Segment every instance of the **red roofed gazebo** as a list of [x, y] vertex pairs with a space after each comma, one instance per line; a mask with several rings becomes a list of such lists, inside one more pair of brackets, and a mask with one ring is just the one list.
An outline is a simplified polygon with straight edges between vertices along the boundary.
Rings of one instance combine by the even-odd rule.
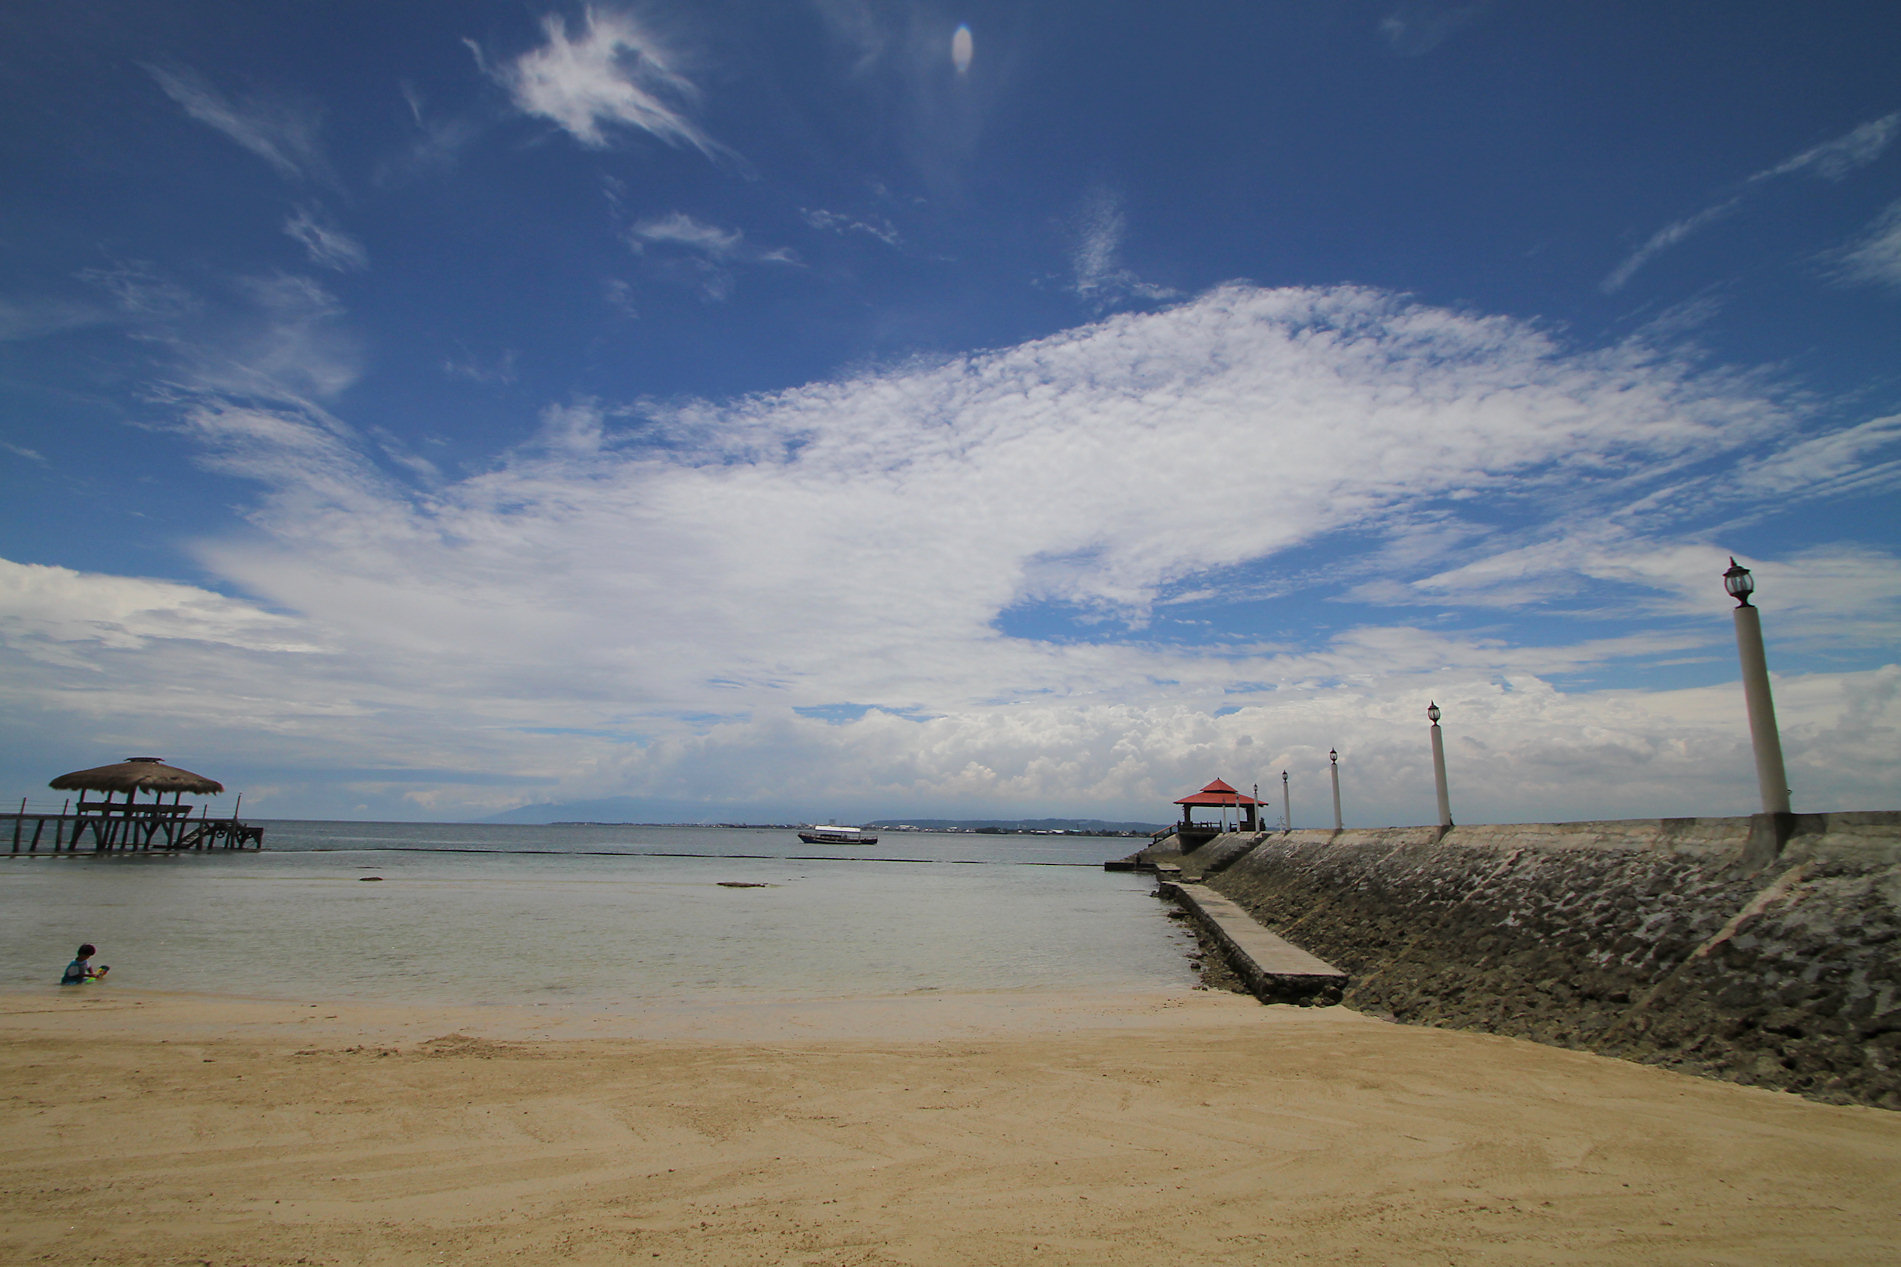
[[1198, 832], [1205, 834], [1217, 830], [1206, 825], [1196, 825], [1192, 819], [1192, 810], [1197, 807], [1234, 808], [1238, 811], [1239, 829], [1245, 831], [1258, 831], [1258, 802], [1255, 798], [1240, 792], [1224, 781], [1217, 778], [1192, 795], [1178, 799], [1175, 803], [1182, 806], [1182, 819], [1178, 830]]

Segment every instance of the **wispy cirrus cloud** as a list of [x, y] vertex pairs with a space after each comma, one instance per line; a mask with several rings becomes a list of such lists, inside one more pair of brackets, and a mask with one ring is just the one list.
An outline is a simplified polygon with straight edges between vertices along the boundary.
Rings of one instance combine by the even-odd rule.
[[788, 248], [766, 248], [747, 243], [742, 231], [722, 228], [699, 221], [684, 213], [674, 213], [641, 221], [629, 229], [628, 240], [637, 252], [654, 245], [674, 247], [699, 253], [710, 259], [724, 261], [797, 263], [797, 255]]
[[1398, 55], [1409, 57], [1421, 56], [1440, 46], [1455, 32], [1478, 17], [1487, 7], [1486, 3], [1458, 3], [1451, 0], [1403, 0], [1396, 8], [1378, 23], [1377, 32]]
[[1070, 260], [1072, 268], [1071, 291], [1102, 310], [1133, 298], [1154, 302], [1177, 297], [1178, 291], [1145, 282], [1121, 264], [1120, 253], [1127, 234], [1127, 223], [1119, 198], [1104, 188], [1096, 188], [1085, 197], [1076, 225]]
[[442, 364], [443, 373], [482, 385], [506, 385], [515, 383], [518, 376], [518, 357], [515, 349], [505, 349], [491, 357], [482, 357], [467, 348], [459, 346], [457, 353], [445, 359]]
[[169, 325], [196, 315], [204, 307], [202, 299], [186, 287], [161, 273], [154, 265], [144, 261], [122, 261], [112, 265], [82, 270], [77, 274], [78, 279], [107, 293], [120, 315], [138, 323]]
[[1748, 183], [1755, 184], [1784, 176], [1805, 173], [1838, 182], [1854, 171], [1875, 162], [1901, 132], [1901, 111], [1862, 124], [1844, 135], [1822, 143], [1749, 177]]
[[1761, 456], [1747, 458], [1738, 464], [1736, 474], [1739, 490], [1783, 501], [1792, 497], [1810, 498], [1887, 489], [1901, 483], [1901, 415], [1889, 415], [1814, 436], [1798, 438]]
[[164, 92], [193, 118], [213, 128], [268, 163], [287, 179], [332, 182], [334, 178], [320, 143], [320, 115], [315, 109], [284, 100], [259, 97], [228, 98], [196, 71], [185, 66], [148, 64], [144, 67]]
[[1657, 256], [1675, 246], [1704, 227], [1732, 213], [1743, 202], [1740, 195], [1711, 206], [1689, 217], [1672, 223], [1659, 230], [1639, 248], [1624, 259], [1601, 283], [1601, 289], [1608, 294], [1621, 290], [1637, 272]]
[[789, 248], [760, 246], [746, 240], [743, 231], [707, 224], [679, 211], [635, 223], [627, 233], [628, 244], [637, 255], [660, 252], [662, 271], [680, 280], [690, 280], [709, 299], [722, 300], [730, 296], [735, 282], [730, 266], [755, 264], [802, 265], [798, 255]]
[[35, 339], [72, 330], [103, 324], [113, 319], [113, 314], [98, 304], [62, 297], [0, 297], [0, 342]]
[[369, 267], [368, 253], [361, 243], [340, 228], [319, 208], [299, 207], [285, 223], [284, 232], [304, 248], [312, 262], [322, 267], [344, 272], [364, 271]]
[[1820, 144], [1747, 177], [1741, 190], [1696, 213], [1663, 227], [1617, 265], [1599, 285], [1606, 295], [1620, 291], [1638, 271], [1659, 255], [1742, 206], [1752, 189], [1772, 180], [1795, 175], [1806, 175], [1837, 182], [1856, 170], [1875, 162], [1901, 132], [1901, 112], [1866, 122], [1843, 135]]
[[1896, 201], [1871, 222], [1858, 237], [1844, 246], [1825, 255], [1824, 259], [1837, 279], [1850, 282], [1869, 283], [1901, 288], [1901, 201]]
[[302, 405], [339, 394], [356, 381], [364, 359], [361, 341], [349, 326], [343, 305], [314, 278], [281, 272], [222, 279], [214, 286], [190, 289], [144, 261], [124, 261], [108, 267], [83, 270], [77, 277], [110, 297], [113, 321], [127, 328], [159, 361], [164, 394], [230, 394]]
[[815, 229], [842, 235], [857, 234], [872, 238], [889, 246], [899, 246], [901, 241], [899, 233], [889, 221], [881, 217], [873, 217], [869, 220], [818, 208], [800, 208], [800, 215], [807, 225]]
[[523, 113], [552, 121], [583, 146], [599, 149], [610, 144], [609, 128], [620, 127], [646, 133], [672, 146], [691, 146], [712, 159], [728, 154], [690, 116], [700, 97], [697, 87], [675, 67], [678, 59], [649, 28], [628, 14], [589, 7], [583, 9], [578, 31], [559, 14], [543, 19], [544, 43], [492, 72]]
[[407, 142], [377, 165], [376, 178], [379, 184], [391, 185], [414, 179], [443, 175], [455, 170], [465, 149], [477, 139], [482, 129], [466, 118], [432, 112], [414, 85], [405, 82], [401, 87], [403, 98], [409, 108], [415, 131]]

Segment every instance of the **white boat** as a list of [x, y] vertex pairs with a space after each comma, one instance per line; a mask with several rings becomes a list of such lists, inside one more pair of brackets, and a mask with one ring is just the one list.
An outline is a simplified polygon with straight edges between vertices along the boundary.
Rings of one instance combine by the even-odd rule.
[[876, 845], [878, 841], [876, 835], [867, 835], [859, 826], [817, 825], [799, 831], [800, 840], [808, 844], [859, 845]]

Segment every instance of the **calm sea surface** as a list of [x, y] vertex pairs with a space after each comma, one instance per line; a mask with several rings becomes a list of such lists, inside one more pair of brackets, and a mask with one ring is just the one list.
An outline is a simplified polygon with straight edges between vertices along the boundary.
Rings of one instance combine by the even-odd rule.
[[1182, 943], [1146, 877], [1101, 871], [1100, 862], [1129, 853], [1142, 842], [1118, 838], [885, 833], [879, 846], [808, 846], [781, 829], [270, 822], [262, 853], [0, 858], [0, 984], [15, 989], [53, 982], [80, 940], [98, 944], [114, 990], [165, 989], [300, 1000], [347, 999], [482, 1005], [577, 1004], [611, 1010], [653, 1003], [857, 998], [929, 991], [1182, 989], [1193, 982]]

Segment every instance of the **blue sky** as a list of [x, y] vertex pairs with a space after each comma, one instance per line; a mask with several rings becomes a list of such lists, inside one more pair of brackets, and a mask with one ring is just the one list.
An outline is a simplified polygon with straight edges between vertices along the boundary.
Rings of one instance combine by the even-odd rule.
[[466, 819], [548, 801], [688, 820], [1016, 815], [1157, 818], [1210, 777], [1266, 786], [1289, 770], [1297, 825], [1326, 824], [1326, 751], [1339, 749], [1349, 823], [1431, 821], [1427, 700], [1443, 707], [1455, 814], [1463, 821], [1747, 813], [1757, 806], [1722, 571], [1732, 553], [1756, 569], [1797, 809], [1894, 808], [1901, 800], [1901, 533], [1901, 27], [1890, 5], [870, 3], [67, 3], [0, 10], [0, 514], [0, 772], [36, 802], [59, 771], [152, 752], [227, 781], [260, 815]]

